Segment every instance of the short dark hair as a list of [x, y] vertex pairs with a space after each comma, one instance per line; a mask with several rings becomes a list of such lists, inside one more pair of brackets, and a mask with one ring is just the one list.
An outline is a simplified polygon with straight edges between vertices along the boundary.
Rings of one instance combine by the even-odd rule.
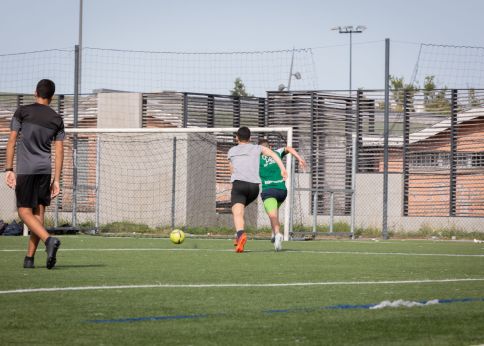
[[269, 142], [267, 138], [261, 138], [259, 141], [259, 145], [261, 145], [265, 144], [269, 145]]
[[55, 83], [52, 81], [48, 79], [41, 79], [37, 84], [36, 88], [36, 92], [37, 96], [46, 99], [52, 99], [53, 96], [55, 92]]
[[247, 127], [240, 127], [237, 132], [237, 136], [240, 141], [248, 141], [250, 140], [251, 132], [249, 128]]

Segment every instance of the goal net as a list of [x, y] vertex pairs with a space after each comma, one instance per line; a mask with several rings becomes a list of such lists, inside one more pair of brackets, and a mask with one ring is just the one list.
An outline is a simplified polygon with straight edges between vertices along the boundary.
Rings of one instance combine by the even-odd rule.
[[[89, 227], [100, 232], [114, 232], [123, 233], [160, 231], [178, 228], [198, 234], [225, 232], [233, 228], [230, 200], [231, 189], [229, 163], [227, 157], [228, 150], [235, 145], [235, 128], [155, 128], [133, 129], [88, 129], [66, 129], [64, 168], [62, 178], [61, 195], [53, 202], [48, 211], [57, 225], [70, 224], [80, 227]], [[251, 141], [256, 144], [261, 137], [267, 138], [274, 147], [292, 144], [292, 128], [251, 128]], [[257, 199], [246, 211], [246, 230], [270, 230], [270, 223], [264, 211], [261, 201]], [[280, 217], [284, 225], [289, 225], [290, 192]], [[291, 159], [290, 155], [286, 160], [287, 170], [290, 175]], [[285, 184], [291, 192], [291, 176]], [[289, 233], [285, 227], [286, 239]]]

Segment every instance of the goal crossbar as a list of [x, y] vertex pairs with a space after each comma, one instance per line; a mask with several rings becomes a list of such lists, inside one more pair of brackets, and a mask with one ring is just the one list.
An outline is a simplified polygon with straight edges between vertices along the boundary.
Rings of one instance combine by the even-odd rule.
[[[67, 133], [79, 134], [92, 133], [96, 134], [109, 133], [146, 133], [204, 133], [227, 132], [237, 132], [238, 128], [69, 128], [64, 130]], [[289, 132], [292, 138], [293, 127], [252, 127], [249, 129], [253, 132], [287, 132], [289, 139]]]

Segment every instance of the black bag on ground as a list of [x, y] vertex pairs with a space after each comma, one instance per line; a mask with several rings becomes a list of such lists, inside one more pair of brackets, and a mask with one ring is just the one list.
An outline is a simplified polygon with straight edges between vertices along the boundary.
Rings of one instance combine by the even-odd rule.
[[4, 231], [8, 224], [6, 223], [2, 220], [0, 220], [0, 234], [1, 236], [4, 232]]
[[21, 223], [17, 223], [14, 219], [14, 221], [6, 226], [3, 233], [3, 236], [19, 236], [23, 234], [23, 224]]

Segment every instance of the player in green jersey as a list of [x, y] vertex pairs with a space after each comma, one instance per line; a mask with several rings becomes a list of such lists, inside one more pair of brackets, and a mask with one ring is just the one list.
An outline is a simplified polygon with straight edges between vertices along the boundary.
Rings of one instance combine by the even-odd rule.
[[[269, 217], [271, 223], [272, 233], [271, 240], [274, 244], [275, 250], [278, 251], [282, 249], [282, 243], [283, 237], [280, 232], [279, 209], [287, 196], [287, 189], [279, 168], [275, 161], [270, 156], [260, 155], [260, 163], [259, 172], [262, 183], [262, 190], [261, 197], [263, 201], [265, 211]], [[300, 166], [304, 171], [306, 168], [306, 162], [297, 152], [294, 148], [287, 146], [273, 151], [282, 159], [286, 154], [292, 154], [299, 162]], [[262, 146], [271, 148], [267, 139], [263, 139], [258, 142]]]

